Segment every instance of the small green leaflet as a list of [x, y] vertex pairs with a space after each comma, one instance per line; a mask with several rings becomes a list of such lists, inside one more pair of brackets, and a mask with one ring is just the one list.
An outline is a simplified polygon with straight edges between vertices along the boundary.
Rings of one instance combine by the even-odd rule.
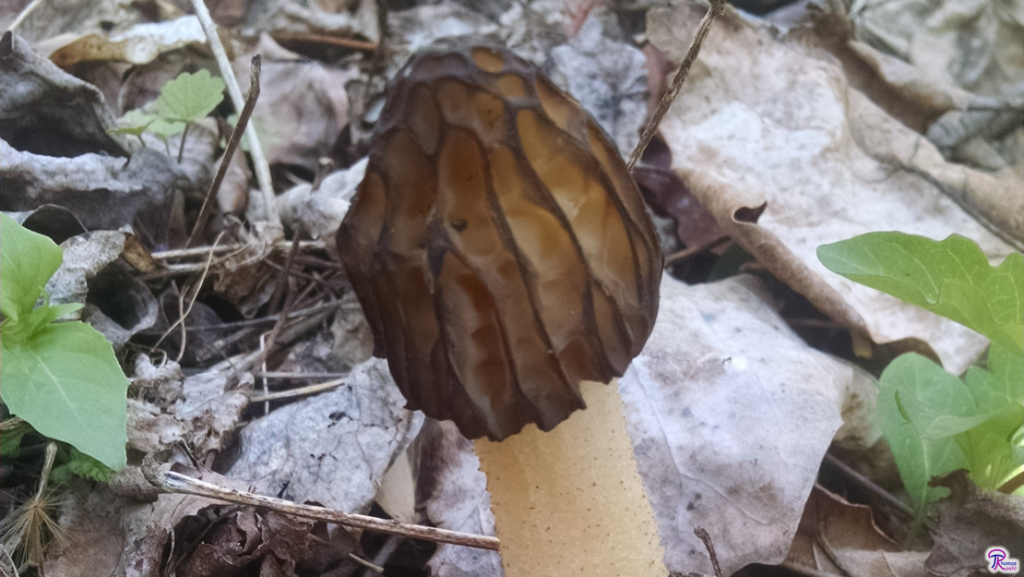
[[118, 120], [116, 127], [109, 132], [128, 134], [138, 137], [156, 121], [158, 117], [154, 114], [146, 113], [139, 109], [135, 109], [128, 112]]
[[[959, 414], [959, 407], [972, 400], [961, 381], [925, 357], [910, 353], [899, 357], [889, 364], [881, 376], [878, 405], [879, 425], [891, 448], [902, 480], [911, 498], [917, 506], [934, 501], [948, 493], [947, 488], [929, 488], [928, 483], [932, 476], [967, 467], [966, 460], [961, 449], [953, 438], [927, 439], [921, 433], [921, 428], [927, 428], [927, 415], [947, 409], [954, 415]], [[923, 404], [929, 411], [922, 410]]]
[[941, 241], [895, 232], [874, 232], [817, 248], [818, 258], [828, 269], [854, 281], [879, 290], [955, 321], [974, 330], [1020, 354], [1024, 354], [1024, 256], [1013, 252], [997, 267], [992, 267], [978, 245], [970, 240], [955, 234]]
[[126, 422], [126, 398], [128, 383], [107, 340], [89, 325], [79, 322], [52, 323], [56, 319], [77, 309], [80, 305], [34, 306], [40, 296], [46, 297], [43, 288], [62, 260], [62, 252], [52, 241], [27, 229], [0, 212], [2, 228], [2, 262], [0, 268], [3, 296], [2, 311], [5, 317], [0, 342], [0, 375], [2, 400], [11, 411], [46, 436], [69, 443], [113, 469], [125, 466]]
[[46, 283], [62, 264], [62, 250], [47, 237], [31, 232], [23, 227], [6, 214], [0, 212], [0, 264], [3, 270], [0, 279], [0, 311], [6, 318], [8, 322], [17, 322], [21, 317], [29, 314], [42, 293]]
[[218, 77], [211, 77], [210, 73], [205, 69], [193, 74], [184, 72], [164, 85], [156, 102], [156, 110], [160, 119], [170, 122], [178, 122], [187, 123], [196, 121], [209, 115], [223, 99], [224, 81]]

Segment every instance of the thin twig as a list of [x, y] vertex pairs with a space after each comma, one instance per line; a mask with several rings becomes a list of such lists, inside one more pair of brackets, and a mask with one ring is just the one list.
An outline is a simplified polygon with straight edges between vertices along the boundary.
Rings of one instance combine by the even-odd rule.
[[696, 527], [694, 530], [694, 534], [701, 540], [708, 552], [712, 565], [714, 573], [716, 577], [722, 577], [722, 574], [713, 542], [708, 532], [703, 527]]
[[[392, 535], [386, 540], [384, 544], [375, 556], [373, 562], [375, 565], [383, 567], [394, 553], [404, 539], [402, 536]], [[363, 577], [372, 577], [369, 569], [363, 573]], [[383, 573], [381, 571], [377, 573]]]
[[830, 453], [825, 453], [824, 462], [837, 469], [852, 481], [863, 489], [876, 495], [896, 510], [911, 518], [914, 516], [914, 511], [907, 505], [860, 473], [853, 469]]
[[261, 57], [257, 55], [251, 60], [251, 82], [248, 95], [239, 115], [236, 125], [230, 136], [215, 177], [208, 190], [198, 217], [187, 243], [186, 248], [194, 243], [205, 227], [206, 221], [213, 207], [213, 200], [223, 181], [242, 136], [247, 126], [260, 92]]
[[271, 37], [278, 42], [291, 42], [314, 43], [324, 44], [358, 50], [369, 51], [375, 51], [378, 45], [372, 42], [330, 36], [322, 34], [306, 34], [279, 32], [272, 32]]
[[312, 372], [308, 373], [302, 372], [290, 372], [271, 371], [258, 373], [253, 376], [274, 379], [335, 379], [350, 376], [346, 373], [324, 372]]
[[149, 483], [166, 492], [195, 495], [230, 503], [267, 508], [283, 514], [393, 535], [401, 535], [411, 538], [489, 550], [498, 551], [500, 542], [496, 537], [464, 533], [419, 525], [406, 524], [364, 515], [350, 514], [322, 507], [300, 504], [277, 498], [264, 496], [223, 487], [170, 470], [169, 465], [160, 464], [150, 455], [143, 461], [142, 470]]
[[[182, 341], [180, 350], [176, 361], [180, 361], [185, 350], [186, 336], [185, 320], [190, 313], [194, 305], [211, 266], [213, 259], [213, 253], [211, 253], [202, 272], [201, 276], [197, 282], [187, 310], [183, 310], [182, 305], [187, 290], [180, 295], [179, 304], [179, 317], [158, 340], [153, 346], [154, 349], [161, 344], [179, 324], [182, 326]], [[222, 232], [217, 238], [214, 244], [218, 242], [224, 233]]]
[[348, 558], [365, 567], [369, 570], [373, 571], [379, 574], [383, 574], [384, 568], [375, 564], [352, 553], [348, 553]]
[[268, 402], [274, 400], [278, 400], [292, 397], [316, 394], [336, 388], [344, 383], [345, 379], [342, 378], [288, 390], [271, 393], [265, 393], [257, 395], [251, 395], [250, 403]]
[[686, 248], [666, 256], [664, 266], [667, 267], [690, 258], [696, 255], [721, 245], [725, 242], [731, 239], [727, 236], [723, 235], [702, 244]]
[[[243, 243], [225, 245], [199, 247], [184, 249], [179, 249], [155, 252], [150, 255], [154, 260], [170, 260], [195, 256], [205, 256], [209, 252], [219, 253], [232, 252], [244, 249], [250, 245]], [[321, 250], [326, 248], [326, 242], [322, 240], [307, 240], [300, 242], [300, 248], [304, 250]], [[287, 241], [283, 240], [276, 242], [273, 246], [273, 250], [290, 250], [293, 241]]]
[[658, 104], [654, 112], [641, 133], [639, 141], [631, 154], [627, 165], [628, 169], [632, 170], [649, 144], [657, 130], [658, 126], [679, 93], [692, 65], [699, 54], [700, 50], [714, 20], [723, 13], [726, 2], [722, 0], [710, 0], [708, 11], [702, 19], [687, 53], [674, 76], [670, 87]]
[[[244, 105], [240, 89], [229, 60], [219, 38], [217, 29], [203, 0], [192, 0], [191, 3], [203, 29], [215, 58], [228, 91], [236, 110], [242, 110]], [[253, 163], [256, 175], [263, 196], [267, 219], [275, 223], [280, 222], [272, 182], [269, 166], [254, 126], [245, 127], [245, 134], [248, 138], [249, 150]], [[232, 157], [227, 155], [225, 161]], [[254, 89], [250, 85], [250, 93]]]

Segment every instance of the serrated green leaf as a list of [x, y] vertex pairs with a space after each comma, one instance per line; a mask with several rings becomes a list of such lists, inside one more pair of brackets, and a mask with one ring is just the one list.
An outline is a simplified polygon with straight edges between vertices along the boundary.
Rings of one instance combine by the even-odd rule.
[[102, 335], [90, 326], [80, 322], [65, 322], [44, 327], [25, 341], [16, 344], [2, 340], [2, 397], [12, 413], [24, 419], [43, 435], [66, 442], [115, 470], [125, 466], [127, 379], [118, 365], [111, 346]]
[[52, 485], [59, 485], [69, 482], [73, 476], [106, 483], [113, 475], [114, 471], [99, 461], [71, 447], [67, 462], [63, 463], [52, 469], [49, 479]]
[[[927, 358], [912, 353], [900, 356], [889, 365], [880, 377], [878, 407], [879, 425], [892, 450], [902, 482], [916, 506], [922, 506], [944, 496], [949, 491], [942, 487], [929, 487], [928, 482], [932, 477], [967, 466], [967, 461], [958, 443], [953, 438], [925, 439], [920, 430], [924, 414], [944, 405], [951, 407], [956, 403], [974, 403], [961, 381]], [[954, 410], [951, 414], [961, 414]]]
[[30, 313], [49, 279], [60, 266], [62, 261], [62, 251], [53, 241], [44, 236], [28, 230], [5, 214], [0, 213], [0, 311], [7, 319], [7, 323], [17, 323], [22, 316]]
[[117, 126], [109, 131], [121, 134], [130, 134], [138, 137], [158, 118], [156, 114], [146, 113], [139, 109], [133, 109], [117, 120]]
[[212, 77], [206, 69], [194, 73], [183, 73], [173, 80], [166, 83], [163, 87], [156, 103], [156, 110], [160, 118], [167, 121], [189, 123], [205, 117], [210, 114], [223, 99], [223, 94], [225, 87], [224, 81], [218, 77]]
[[896, 232], [874, 232], [832, 244], [820, 246], [817, 251], [819, 260], [830, 270], [859, 283], [877, 289], [955, 321], [980, 333], [1020, 355], [1024, 354], [1024, 255], [1012, 253], [997, 267], [992, 267], [976, 242], [954, 234], [942, 241]]

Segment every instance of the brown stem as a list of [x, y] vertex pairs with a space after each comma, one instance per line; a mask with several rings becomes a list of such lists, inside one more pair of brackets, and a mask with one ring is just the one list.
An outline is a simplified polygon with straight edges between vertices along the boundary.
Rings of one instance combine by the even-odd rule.
[[725, 0], [710, 0], [710, 5], [708, 11], [702, 19], [687, 53], [677, 71], [668, 90], [659, 102], [654, 112], [641, 133], [640, 138], [627, 163], [629, 170], [632, 170], [651, 141], [660, 123], [674, 100], [678, 95], [693, 63], [699, 54], [700, 50], [714, 20], [724, 12]]
[[195, 225], [186, 244], [186, 248], [194, 244], [204, 228], [212, 208], [212, 200], [221, 185], [253, 111], [260, 92], [261, 55], [257, 55], [252, 58], [250, 87], [244, 106], [240, 112], [238, 121], [228, 140], [226, 148], [216, 175], [207, 193]]

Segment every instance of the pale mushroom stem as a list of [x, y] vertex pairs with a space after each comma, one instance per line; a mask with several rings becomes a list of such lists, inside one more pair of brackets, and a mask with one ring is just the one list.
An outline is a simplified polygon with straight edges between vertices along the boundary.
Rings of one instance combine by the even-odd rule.
[[488, 482], [506, 577], [532, 577], [574, 575], [595, 577], [625, 575], [637, 577], [668, 575], [653, 514], [636, 467], [617, 382], [606, 385], [590, 382], [581, 383], [588, 410], [577, 411], [547, 434], [530, 424], [520, 433], [499, 443], [477, 439], [475, 447]]

